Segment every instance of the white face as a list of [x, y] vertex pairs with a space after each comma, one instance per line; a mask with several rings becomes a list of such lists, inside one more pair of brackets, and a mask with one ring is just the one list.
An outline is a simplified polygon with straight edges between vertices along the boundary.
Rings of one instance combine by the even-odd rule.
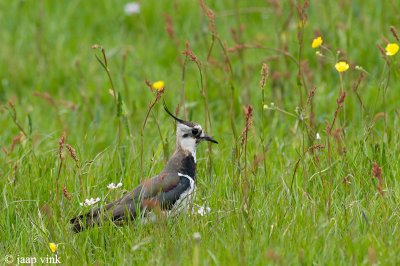
[[194, 127], [190, 127], [180, 123], [178, 123], [176, 132], [177, 136], [177, 145], [178, 145], [184, 150], [189, 151], [195, 158], [196, 145], [197, 147], [198, 142], [196, 136], [198, 137], [204, 135], [204, 134], [200, 125], [195, 125]]

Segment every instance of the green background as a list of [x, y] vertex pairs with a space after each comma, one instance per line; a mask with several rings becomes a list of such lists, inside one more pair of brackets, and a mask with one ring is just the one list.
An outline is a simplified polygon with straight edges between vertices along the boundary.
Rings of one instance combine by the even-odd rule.
[[[63, 264], [114, 265], [118, 264], [179, 265], [230, 265], [303, 264], [307, 265], [370, 264], [394, 265], [399, 263], [399, 116], [399, 55], [384, 59], [378, 48], [396, 40], [389, 26], [399, 27], [400, 5], [395, 1], [312, 1], [306, 10], [307, 22], [301, 28], [296, 1], [206, 1], [215, 14], [215, 42], [207, 19], [198, 1], [140, 1], [140, 13], [128, 16], [124, 12], [125, 1], [15, 1], [0, 1], [0, 80], [0, 184], [3, 192], [0, 201], [0, 262], [7, 253], [16, 258], [51, 255], [48, 242], [58, 243], [58, 254]], [[212, 212], [204, 216], [193, 214], [167, 220], [162, 217], [155, 223], [116, 227], [110, 224], [75, 235], [69, 231], [68, 219], [89, 209], [78, 204], [87, 198], [100, 197], [103, 204], [116, 199], [146, 178], [157, 174], [174, 148], [174, 124], [164, 111], [159, 100], [151, 111], [146, 126], [142, 131], [149, 105], [156, 97], [144, 81], [164, 80], [166, 85], [163, 97], [172, 111], [185, 101], [186, 113], [180, 107], [180, 116], [198, 122], [219, 141], [219, 145], [201, 145], [197, 153], [197, 191], [195, 204], [210, 206]], [[331, 135], [326, 132], [327, 125], [332, 123], [341, 89], [340, 75], [333, 66], [339, 60], [349, 61], [350, 69], [342, 74], [342, 85], [346, 92], [345, 105], [339, 112]], [[110, 92], [110, 82], [96, 55], [102, 60], [101, 51], [90, 48], [95, 43], [105, 48], [110, 75], [120, 100], [117, 108]], [[79, 162], [77, 166], [65, 148], [60, 175], [59, 140], [65, 131], [67, 143], [75, 149]], [[183, 68], [186, 41], [201, 64], [201, 77], [197, 65], [189, 60]], [[253, 106], [253, 115], [245, 144], [241, 134], [245, 128], [245, 108]], [[317, 56], [310, 43], [318, 34], [324, 39], [323, 57]], [[262, 63], [268, 64], [269, 74], [264, 89], [259, 86]], [[370, 173], [373, 161], [382, 168], [382, 183]], [[113, 191], [106, 188], [109, 183], [122, 181], [124, 188]], [[174, 37], [168, 35], [166, 17], [171, 18]], [[305, 103], [312, 88], [317, 88], [311, 104]], [[353, 88], [361, 73], [366, 74], [355, 92]], [[60, 193], [64, 185], [71, 197], [70, 201]], [[200, 244], [192, 240], [195, 231], [201, 234]], [[272, 103], [276, 108], [265, 110], [262, 105]], [[309, 119], [312, 105], [314, 122]], [[322, 149], [314, 150], [315, 145], [324, 145]], [[21, 137], [21, 127], [27, 136]], [[322, 140], [314, 139], [318, 132]], [[303, 32], [302, 42], [297, 36]]]

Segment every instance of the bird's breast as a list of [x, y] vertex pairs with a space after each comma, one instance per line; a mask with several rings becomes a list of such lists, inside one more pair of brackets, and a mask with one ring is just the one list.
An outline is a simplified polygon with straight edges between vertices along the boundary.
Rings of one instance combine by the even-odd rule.
[[190, 185], [187, 189], [187, 190], [182, 193], [173, 205], [170, 211], [169, 210], [170, 214], [177, 214], [183, 212], [187, 212], [194, 198], [195, 194], [196, 187], [194, 179], [190, 176], [185, 174], [179, 173], [177, 174], [182, 177], [189, 179]]
[[179, 171], [180, 174], [186, 175], [194, 179], [195, 179], [196, 173], [196, 164], [193, 156], [192, 155], [188, 155], [182, 159], [181, 165]]

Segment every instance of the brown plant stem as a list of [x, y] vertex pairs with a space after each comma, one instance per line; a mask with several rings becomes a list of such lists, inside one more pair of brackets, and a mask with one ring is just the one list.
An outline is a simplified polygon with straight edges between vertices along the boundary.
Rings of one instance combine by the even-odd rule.
[[59, 146], [59, 163], [57, 175], [56, 182], [56, 201], [58, 201], [59, 195], [59, 181], [61, 173], [61, 171], [63, 164], [64, 159], [63, 154], [64, 145], [65, 141], [65, 131], [62, 136], [58, 142]]
[[[105, 71], [108, 77], [113, 95], [116, 113], [118, 113], [118, 102], [117, 95], [113, 81], [108, 65], [107, 57], [105, 51], [105, 49], [100, 45], [94, 44], [96, 45], [92, 45], [92, 49], [100, 49], [102, 54], [103, 60], [100, 59], [96, 53], [95, 56], [98, 61]], [[118, 118], [117, 137], [117, 144], [121, 143], [120, 142], [121, 136], [121, 121], [119, 117]]]
[[[141, 175], [142, 177], [144, 176], [143, 167], [143, 158], [144, 144], [143, 140], [144, 136], [144, 130], [147, 123], [148, 118], [151, 111], [155, 105], [161, 97], [164, 91], [164, 89], [157, 91], [154, 101], [150, 101], [149, 107], [148, 107], [147, 111], [141, 130], [140, 135], [141, 135], [140, 162]], [[150, 82], [146, 80], [146, 84], [150, 89], [152, 88]]]

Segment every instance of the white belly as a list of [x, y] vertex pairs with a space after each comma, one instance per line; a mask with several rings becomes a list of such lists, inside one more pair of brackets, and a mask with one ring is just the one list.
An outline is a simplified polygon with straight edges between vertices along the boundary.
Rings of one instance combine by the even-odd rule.
[[196, 187], [195, 185], [195, 181], [190, 176], [179, 173], [178, 174], [179, 176], [184, 177], [188, 179], [190, 183], [190, 187], [183, 193], [181, 195], [177, 201], [174, 204], [172, 208], [169, 212], [169, 215], [174, 215], [178, 214], [182, 212], [187, 212], [193, 201], [195, 194]]

